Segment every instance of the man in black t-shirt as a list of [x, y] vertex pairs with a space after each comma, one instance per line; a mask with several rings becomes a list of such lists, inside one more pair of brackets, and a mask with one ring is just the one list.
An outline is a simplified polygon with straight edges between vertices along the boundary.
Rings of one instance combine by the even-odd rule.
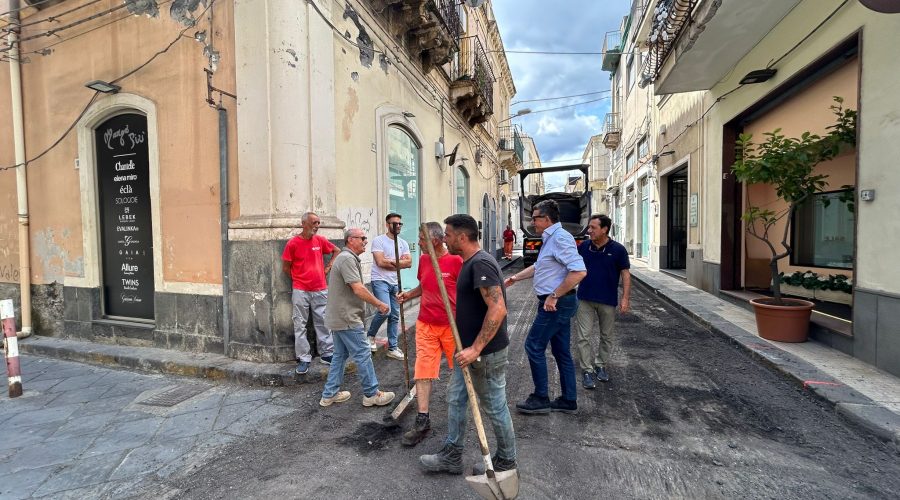
[[[455, 364], [448, 391], [448, 434], [443, 447], [437, 454], [420, 456], [420, 462], [425, 471], [458, 474], [463, 472], [462, 455], [468, 421], [468, 395], [460, 368], [468, 366], [480, 406], [491, 422], [497, 443], [493, 464], [496, 472], [517, 469], [514, 430], [506, 399], [506, 370], [508, 363], [508, 338], [506, 328], [506, 300], [501, 270], [495, 259], [482, 250], [478, 242], [478, 224], [470, 215], [458, 214], [445, 219], [445, 241], [451, 254], [463, 256], [464, 264], [457, 279], [456, 320], [463, 349], [454, 356]], [[475, 474], [484, 474], [483, 469], [479, 471], [476, 465]]]

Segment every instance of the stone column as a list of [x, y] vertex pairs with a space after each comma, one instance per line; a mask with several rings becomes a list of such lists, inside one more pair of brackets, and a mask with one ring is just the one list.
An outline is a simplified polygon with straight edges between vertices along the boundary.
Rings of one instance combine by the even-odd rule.
[[[321, 235], [334, 240], [339, 240], [343, 224], [336, 216], [335, 174], [334, 47], [333, 32], [309, 2], [293, 0], [236, 0], [235, 5], [235, 47], [237, 96], [238, 177], [240, 216], [229, 224], [231, 267], [230, 277], [231, 345], [233, 357], [258, 361], [286, 361], [294, 358], [291, 315], [290, 280], [281, 270], [281, 254], [287, 239], [295, 233], [301, 215], [308, 210], [316, 211], [322, 219]], [[331, 2], [316, 0], [320, 11], [330, 18]]]

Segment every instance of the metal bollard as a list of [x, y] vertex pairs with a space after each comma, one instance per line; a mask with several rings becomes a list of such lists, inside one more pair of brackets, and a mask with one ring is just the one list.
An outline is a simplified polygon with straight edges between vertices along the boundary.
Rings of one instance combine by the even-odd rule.
[[2, 320], [3, 335], [5, 338], [5, 354], [8, 373], [9, 397], [13, 398], [21, 396], [23, 392], [20, 367], [18, 355], [18, 349], [15, 322], [14, 308], [12, 299], [0, 300], [0, 320]]

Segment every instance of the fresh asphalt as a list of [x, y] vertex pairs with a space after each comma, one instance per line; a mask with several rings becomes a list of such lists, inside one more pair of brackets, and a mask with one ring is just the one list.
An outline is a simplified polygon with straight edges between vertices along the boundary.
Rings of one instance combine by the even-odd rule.
[[[387, 410], [364, 408], [356, 375], [347, 376], [351, 401], [319, 408], [320, 383], [266, 391], [232, 384], [206, 385], [203, 392], [172, 407], [153, 407], [139, 403], [168, 387], [203, 384], [197, 381], [157, 375], [145, 375], [28, 356], [22, 370], [42, 370], [24, 386], [32, 395], [16, 400], [0, 399], [0, 415], [14, 426], [0, 446], [0, 498], [36, 497], [287, 498], [473, 498], [473, 494], [461, 476], [427, 475], [418, 471], [418, 454], [437, 451], [446, 432], [445, 367], [431, 397], [433, 434], [414, 449], [401, 447], [399, 437], [415, 419], [409, 411], [400, 429], [382, 422]], [[858, 430], [826, 406], [713, 333], [708, 332], [640, 288], [633, 289], [632, 313], [619, 317], [609, 382], [590, 392], [580, 388], [578, 414], [513, 415], [518, 441], [522, 498], [891, 498], [900, 490], [900, 457], [895, 449]], [[523, 345], [537, 304], [526, 281], [508, 289], [511, 342], [508, 393], [511, 406], [527, 396], [533, 387]], [[402, 362], [379, 358], [375, 368], [384, 389], [403, 393]], [[477, 460], [477, 444], [472, 430], [464, 457], [468, 469]], [[558, 395], [558, 381], [551, 355], [551, 397]]]

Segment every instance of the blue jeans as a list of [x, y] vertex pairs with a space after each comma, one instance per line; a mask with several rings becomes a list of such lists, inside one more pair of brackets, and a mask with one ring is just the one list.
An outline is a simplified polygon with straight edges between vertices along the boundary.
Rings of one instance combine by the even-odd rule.
[[549, 343], [558, 368], [563, 398], [576, 401], [576, 383], [575, 366], [570, 350], [571, 321], [577, 310], [578, 304], [576, 294], [571, 294], [559, 298], [556, 305], [556, 311], [550, 312], [544, 310], [544, 304], [545, 300], [539, 299], [537, 315], [530, 331], [525, 341], [525, 349], [529, 360], [536, 396], [548, 397], [548, 370], [546, 358], [546, 348]]
[[375, 373], [371, 353], [362, 328], [354, 329], [333, 331], [334, 349], [333, 357], [323, 391], [322, 398], [332, 398], [340, 389], [343, 382], [346, 360], [351, 359], [356, 363], [363, 390], [365, 396], [370, 397], [376, 394], [379, 385]]
[[[487, 416], [492, 425], [497, 444], [496, 449], [497, 457], [507, 460], [516, 460], [516, 448], [514, 428], [507, 404], [506, 391], [506, 371], [508, 363], [508, 347], [491, 354], [482, 355], [479, 360], [468, 366], [482, 414]], [[465, 443], [465, 436], [468, 425], [468, 395], [462, 373], [458, 364], [454, 364], [454, 369], [448, 389], [448, 434], [446, 442], [462, 448]]]
[[385, 281], [377, 280], [371, 282], [374, 296], [383, 302], [390, 304], [390, 310], [388, 314], [382, 314], [376, 311], [368, 330], [368, 336], [375, 337], [379, 329], [385, 320], [388, 319], [387, 335], [388, 337], [388, 349], [395, 349], [398, 345], [399, 303], [397, 299], [397, 295], [400, 291], [398, 285], [391, 284]]

